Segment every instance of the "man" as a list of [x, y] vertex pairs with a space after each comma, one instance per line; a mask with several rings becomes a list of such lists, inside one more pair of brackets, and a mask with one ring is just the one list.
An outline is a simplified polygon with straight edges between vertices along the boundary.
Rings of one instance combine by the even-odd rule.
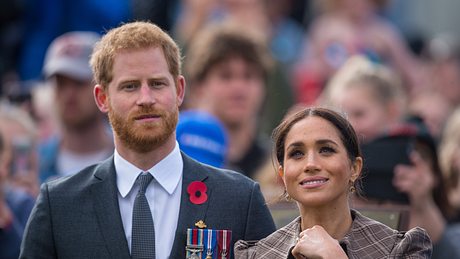
[[[216, 230], [216, 235], [230, 229], [233, 236], [226, 235], [213, 244], [221, 251], [221, 245], [226, 245], [227, 256], [232, 253], [234, 241], [241, 239], [257, 240], [266, 236], [275, 230], [275, 226], [261, 194], [258, 184], [237, 173], [218, 169], [197, 162], [180, 152], [176, 139], [175, 130], [178, 118], [179, 107], [183, 101], [185, 89], [185, 79], [180, 74], [180, 53], [178, 47], [168, 35], [156, 26], [144, 21], [125, 24], [108, 32], [96, 46], [91, 59], [91, 63], [97, 84], [94, 89], [95, 100], [100, 110], [108, 114], [114, 133], [115, 151], [113, 157], [99, 164], [85, 169], [73, 176], [44, 184], [26, 230], [21, 249], [21, 258], [131, 258], [185, 258], [208, 252], [215, 255], [216, 250], [203, 251], [204, 244], [196, 244], [187, 234], [187, 229]], [[219, 242], [226, 239], [232, 242]]]
[[261, 117], [267, 93], [266, 85], [271, 67], [271, 60], [270, 55], [264, 43], [250, 30], [245, 30], [230, 23], [221, 25], [212, 25], [204, 28], [193, 40], [187, 53], [186, 66], [186, 72], [190, 79], [191, 86], [189, 107], [208, 112], [214, 115], [224, 124], [229, 136], [229, 146], [227, 159], [229, 168], [235, 169], [253, 178], [260, 167], [268, 159], [269, 149], [269, 139], [263, 139], [260, 133]]
[[106, 159], [113, 153], [113, 140], [107, 125], [105, 115], [99, 111], [93, 100], [93, 75], [88, 62], [94, 45], [101, 37], [96, 33], [90, 32], [69, 32], [55, 39], [51, 44], [48, 50], [43, 70], [44, 75], [53, 89], [58, 123], [60, 124], [59, 135], [52, 137], [39, 146], [40, 158], [40, 178], [41, 182], [56, 178], [73, 174], [90, 165]]

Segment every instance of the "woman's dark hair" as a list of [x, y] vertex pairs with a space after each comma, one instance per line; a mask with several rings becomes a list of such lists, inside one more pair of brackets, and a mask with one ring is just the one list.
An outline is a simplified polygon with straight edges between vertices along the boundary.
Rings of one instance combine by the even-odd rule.
[[316, 108], [312, 107], [310, 108], [305, 108], [284, 119], [279, 126], [274, 129], [272, 136], [274, 143], [274, 152], [278, 163], [282, 166], [284, 165], [285, 145], [286, 137], [293, 125], [294, 125], [301, 120], [313, 116], [322, 118], [333, 124], [335, 128], [339, 131], [341, 139], [347, 151], [348, 157], [353, 163], [357, 157], [362, 157], [361, 151], [357, 136], [355, 131], [349, 122], [339, 113], [327, 108]]

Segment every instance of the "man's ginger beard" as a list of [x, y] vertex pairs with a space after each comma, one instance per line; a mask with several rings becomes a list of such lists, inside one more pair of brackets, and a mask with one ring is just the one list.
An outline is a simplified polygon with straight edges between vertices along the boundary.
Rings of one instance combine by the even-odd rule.
[[[115, 112], [109, 104], [108, 116], [114, 132], [118, 138], [124, 145], [130, 149], [140, 153], [146, 153], [151, 151], [164, 144], [167, 140], [174, 132], [178, 121], [178, 115], [179, 111], [178, 106], [173, 112], [169, 113], [163, 110], [159, 110], [149, 107], [141, 106], [141, 108], [134, 112], [132, 112], [125, 117]], [[135, 118], [142, 115], [153, 115], [160, 116], [161, 120], [159, 122], [145, 123], [141, 125], [135, 121]]]

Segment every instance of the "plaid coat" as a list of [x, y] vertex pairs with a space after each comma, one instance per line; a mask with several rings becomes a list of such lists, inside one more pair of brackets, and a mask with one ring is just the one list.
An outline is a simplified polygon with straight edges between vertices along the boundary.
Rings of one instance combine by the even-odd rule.
[[[351, 210], [353, 221], [350, 231], [346, 235], [340, 242], [340, 244], [349, 258], [431, 258], [432, 246], [431, 241], [425, 230], [417, 227], [405, 232], [393, 230], [385, 225], [364, 216], [355, 210]], [[253, 241], [238, 241], [235, 246], [234, 250], [236, 259], [254, 259], [259, 258], [270, 259], [293, 258], [290, 252], [296, 242], [296, 238], [300, 233], [300, 216], [289, 224], [273, 233], [269, 236], [257, 242]]]

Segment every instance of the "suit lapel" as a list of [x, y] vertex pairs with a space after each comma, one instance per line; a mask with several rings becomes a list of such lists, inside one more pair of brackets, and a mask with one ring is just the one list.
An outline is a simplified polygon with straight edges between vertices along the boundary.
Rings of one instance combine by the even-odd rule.
[[94, 209], [96, 213], [96, 217], [107, 248], [112, 258], [130, 258], [129, 250], [122, 222], [118, 203], [115, 168], [113, 162], [113, 157], [111, 157], [100, 165], [99, 165], [95, 171], [93, 180], [94, 182], [91, 187], [91, 192], [94, 199]]
[[[186, 232], [187, 228], [196, 228], [194, 224], [200, 220], [206, 221], [206, 214], [211, 198], [212, 188], [212, 184], [209, 183], [208, 173], [201, 167], [201, 165], [192, 160], [182, 152], [183, 163], [184, 161], [181, 201], [178, 223], [173, 246], [170, 257], [171, 259], [176, 258], [185, 258]], [[192, 203], [189, 199], [189, 195], [187, 192], [187, 188], [192, 181], [201, 181], [207, 184], [207, 191], [208, 199], [205, 203], [198, 205]]]

